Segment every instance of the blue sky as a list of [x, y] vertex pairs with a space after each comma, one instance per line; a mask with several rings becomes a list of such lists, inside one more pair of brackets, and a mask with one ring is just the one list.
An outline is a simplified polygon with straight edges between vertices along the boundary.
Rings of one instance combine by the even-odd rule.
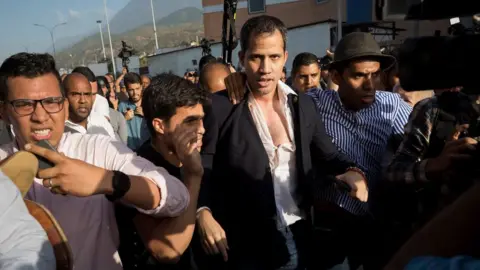
[[[88, 34], [98, 28], [96, 20], [104, 20], [104, 15], [103, 0], [0, 0], [0, 63], [9, 56], [17, 52], [28, 50], [30, 52], [46, 52], [51, 46], [51, 40], [50, 35], [47, 29], [34, 26], [33, 24], [41, 24], [51, 27], [62, 22], [67, 22], [67, 25], [57, 27], [55, 30], [55, 37], [57, 40], [62, 38]], [[129, 2], [129, 0], [107, 0], [107, 5], [109, 13], [109, 19]]]

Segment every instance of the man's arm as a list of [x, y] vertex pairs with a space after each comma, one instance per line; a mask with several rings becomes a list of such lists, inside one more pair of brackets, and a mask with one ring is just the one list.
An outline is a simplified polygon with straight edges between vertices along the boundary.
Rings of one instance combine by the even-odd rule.
[[201, 175], [196, 174], [186, 173], [184, 176], [184, 182], [190, 195], [190, 202], [186, 211], [177, 217], [167, 218], [159, 220], [145, 215], [137, 215], [134, 219], [135, 225], [143, 241], [150, 252], [158, 261], [166, 263], [177, 263], [190, 244], [195, 228], [197, 203], [201, 180]]
[[407, 125], [410, 115], [412, 112], [412, 107], [400, 98], [398, 98], [397, 111], [394, 117], [393, 122], [393, 130], [392, 137], [393, 141], [392, 142], [393, 150], [396, 150], [400, 144], [403, 140], [404, 135], [405, 131], [405, 126]]
[[468, 255], [476, 257], [480, 255], [480, 220], [478, 216], [480, 213], [480, 184], [476, 184], [456, 201], [440, 213], [421, 230], [414, 235], [399, 251], [394, 257], [385, 269], [403, 269], [413, 259], [420, 256], [454, 257], [460, 255]]
[[433, 109], [432, 103], [435, 101], [432, 99], [425, 99], [417, 104], [410, 115], [407, 125], [405, 127], [405, 132], [403, 141], [400, 145], [392, 161], [385, 171], [385, 178], [389, 181], [397, 183], [407, 183], [426, 182], [425, 167], [428, 160], [423, 160], [423, 157], [426, 153], [429, 146], [432, 130], [433, 122], [437, 115], [437, 111]]
[[52, 247], [45, 232], [35, 219], [29, 213], [22, 198], [20, 193], [11, 180], [7, 178], [4, 174], [0, 172], [0, 248], [0, 269], [27, 269], [50, 270], [56, 269], [56, 262]]
[[184, 184], [179, 180], [171, 175], [163, 168], [157, 167], [149, 161], [136, 155], [124, 144], [118, 141], [114, 141], [109, 138], [103, 138], [104, 140], [108, 139], [108, 142], [102, 142], [108, 145], [105, 155], [106, 165], [105, 167], [110, 170], [118, 170], [128, 175], [131, 180], [131, 188], [125, 195], [123, 201], [136, 207], [139, 212], [157, 217], [168, 217], [177, 216], [184, 212], [189, 204], [190, 199], [189, 194]]
[[197, 134], [188, 128], [180, 131], [178, 127], [174, 136], [174, 142], [177, 154], [183, 165], [184, 174], [183, 179], [190, 195], [190, 202], [186, 211], [177, 217], [160, 220], [156, 220], [142, 215], [137, 215], [134, 220], [137, 229], [144, 242], [152, 255], [159, 261], [170, 263], [176, 263], [188, 247], [191, 241], [195, 227], [196, 213], [197, 203], [201, 180], [204, 170], [202, 166], [200, 155], [196, 149], [196, 145], [191, 145], [189, 142], [196, 138]]
[[326, 132], [324, 123], [314, 103], [314, 99], [309, 99], [309, 108], [303, 108], [310, 113], [307, 117], [311, 117], [314, 128], [314, 132], [312, 138], [311, 148], [313, 161], [321, 161], [326, 163], [322, 167], [328, 170], [327, 174], [337, 175], [345, 172], [347, 168], [356, 166], [348, 157], [339, 151]]

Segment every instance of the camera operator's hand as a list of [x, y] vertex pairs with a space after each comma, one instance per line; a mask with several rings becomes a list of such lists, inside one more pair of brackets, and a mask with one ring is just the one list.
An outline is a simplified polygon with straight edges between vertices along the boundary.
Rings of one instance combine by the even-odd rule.
[[477, 141], [472, 138], [466, 137], [456, 140], [452, 140], [447, 142], [444, 147], [441, 153], [438, 157], [430, 159], [427, 162], [425, 170], [428, 179], [445, 179], [461, 167], [460, 165], [464, 164], [472, 159], [477, 151], [476, 148]]

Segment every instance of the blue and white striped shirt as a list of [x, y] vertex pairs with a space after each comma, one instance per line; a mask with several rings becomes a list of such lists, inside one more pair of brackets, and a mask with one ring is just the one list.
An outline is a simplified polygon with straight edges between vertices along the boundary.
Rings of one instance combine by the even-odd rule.
[[[375, 102], [369, 107], [356, 112], [345, 109], [337, 92], [332, 90], [313, 89], [307, 93], [313, 98], [324, 123], [327, 134], [331, 137], [334, 144], [363, 170], [366, 174], [370, 191], [381, 175], [382, 167], [385, 163], [392, 138], [398, 141], [397, 146], [403, 137], [404, 129], [412, 108], [396, 94], [377, 90]], [[361, 215], [367, 211], [367, 205], [351, 197], [346, 193], [339, 193], [333, 186], [324, 190], [320, 196], [328, 201], [332, 202], [355, 214]]]

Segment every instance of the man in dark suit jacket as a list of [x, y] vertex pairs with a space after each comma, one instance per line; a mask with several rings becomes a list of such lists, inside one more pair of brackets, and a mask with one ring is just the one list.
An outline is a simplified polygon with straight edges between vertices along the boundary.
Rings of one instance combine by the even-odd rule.
[[244, 98], [229, 111], [219, 133], [214, 159], [212, 175], [202, 188], [207, 189], [209, 197], [197, 206], [204, 206], [197, 215], [198, 226], [203, 238], [203, 246], [212, 253], [221, 252], [228, 263], [228, 269], [306, 269], [309, 263], [309, 248], [311, 224], [309, 214], [312, 203], [314, 181], [329, 175], [336, 176], [329, 181], [345, 183], [351, 190], [352, 196], [365, 201], [368, 195], [363, 172], [337, 150], [327, 135], [311, 98], [295, 92], [279, 80], [288, 55], [286, 51], [286, 28], [279, 19], [268, 16], [259, 16], [248, 20], [242, 28], [241, 39], [242, 50], [239, 55], [247, 77], [247, 92]]

